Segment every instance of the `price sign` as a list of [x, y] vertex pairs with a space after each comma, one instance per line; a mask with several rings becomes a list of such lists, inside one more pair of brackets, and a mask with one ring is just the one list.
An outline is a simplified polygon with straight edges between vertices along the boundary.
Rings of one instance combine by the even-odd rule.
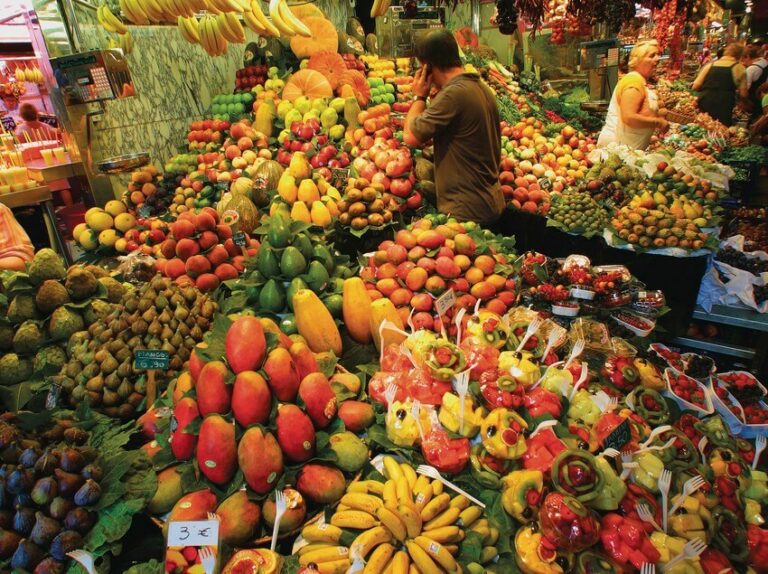
[[629, 421], [625, 419], [622, 423], [617, 426], [603, 441], [603, 448], [613, 448], [620, 451], [628, 443], [631, 438], [631, 435]]
[[551, 189], [552, 185], [552, 182], [548, 179], [550, 178], [543, 177], [538, 179], [538, 183], [541, 189], [547, 190]]
[[169, 547], [182, 546], [191, 546], [195, 547], [212, 546], [217, 547], [219, 539], [219, 520], [205, 520], [203, 521], [173, 521], [169, 523], [167, 544]]
[[266, 177], [261, 176], [257, 176], [253, 181], [253, 188], [256, 190], [266, 190], [268, 181]]
[[164, 370], [168, 368], [170, 356], [168, 351], [158, 350], [140, 349], [135, 351], [134, 356], [134, 369], [139, 370], [150, 370], [159, 369]]
[[237, 231], [233, 236], [233, 242], [238, 246], [242, 248], [246, 247], [247, 244], [246, 239], [246, 234], [241, 231]]
[[11, 115], [7, 115], [0, 118], [0, 122], [3, 126], [6, 131], [13, 133], [16, 129], [17, 125], [14, 119]]
[[58, 120], [55, 115], [47, 114], [38, 114], [38, 120], [43, 123], [54, 128], [58, 128]]
[[450, 289], [435, 300], [434, 306], [439, 316], [443, 316], [450, 309], [455, 305], [456, 301], [456, 295], [454, 289]]

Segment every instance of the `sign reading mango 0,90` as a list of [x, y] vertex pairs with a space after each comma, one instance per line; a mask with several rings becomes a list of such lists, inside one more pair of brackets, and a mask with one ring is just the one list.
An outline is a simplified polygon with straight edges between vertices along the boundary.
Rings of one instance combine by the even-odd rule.
[[169, 367], [170, 356], [168, 351], [160, 350], [139, 349], [134, 351], [134, 369], [139, 370], [152, 370], [157, 369], [164, 370]]

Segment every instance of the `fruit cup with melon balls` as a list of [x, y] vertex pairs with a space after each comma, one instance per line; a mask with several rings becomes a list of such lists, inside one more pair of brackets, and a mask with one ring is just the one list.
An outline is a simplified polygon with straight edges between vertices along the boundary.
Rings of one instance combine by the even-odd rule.
[[527, 423], [516, 412], [503, 408], [496, 408], [490, 412], [481, 425], [481, 438], [483, 446], [488, 453], [495, 457], [507, 460], [511, 460], [519, 458], [523, 455], [526, 449], [526, 443], [524, 432], [528, 427]]
[[576, 552], [592, 546], [598, 542], [599, 538], [600, 525], [594, 513], [576, 498], [557, 492], [550, 492], [544, 499], [539, 515], [543, 536], [553, 545], [560, 550]]

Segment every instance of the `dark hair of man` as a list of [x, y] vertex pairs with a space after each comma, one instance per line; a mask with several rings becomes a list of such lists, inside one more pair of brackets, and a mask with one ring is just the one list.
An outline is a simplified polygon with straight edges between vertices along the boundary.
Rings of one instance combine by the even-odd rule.
[[416, 49], [416, 56], [422, 63], [430, 65], [435, 68], [443, 70], [462, 66], [458, 45], [452, 34], [446, 30], [436, 30], [425, 35], [417, 42]]
[[25, 103], [20, 106], [19, 110], [19, 114], [22, 119], [26, 121], [36, 121], [38, 118], [38, 112], [36, 108], [33, 104]]

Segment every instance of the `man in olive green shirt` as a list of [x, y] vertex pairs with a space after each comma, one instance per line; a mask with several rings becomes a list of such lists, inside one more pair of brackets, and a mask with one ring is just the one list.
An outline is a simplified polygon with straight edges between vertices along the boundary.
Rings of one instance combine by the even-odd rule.
[[[495, 97], [476, 74], [465, 73], [460, 59], [458, 45], [450, 32], [440, 29], [425, 36], [417, 46], [417, 54], [422, 67], [414, 79], [412, 90], [416, 97], [407, 115], [404, 133], [404, 143], [415, 147], [422, 146], [430, 140], [434, 140], [437, 205], [439, 212], [454, 216], [461, 221], [473, 221], [486, 226], [497, 222], [506, 206], [498, 181], [501, 150], [500, 135], [500, 120]], [[426, 100], [433, 85], [439, 90], [427, 109]]]

